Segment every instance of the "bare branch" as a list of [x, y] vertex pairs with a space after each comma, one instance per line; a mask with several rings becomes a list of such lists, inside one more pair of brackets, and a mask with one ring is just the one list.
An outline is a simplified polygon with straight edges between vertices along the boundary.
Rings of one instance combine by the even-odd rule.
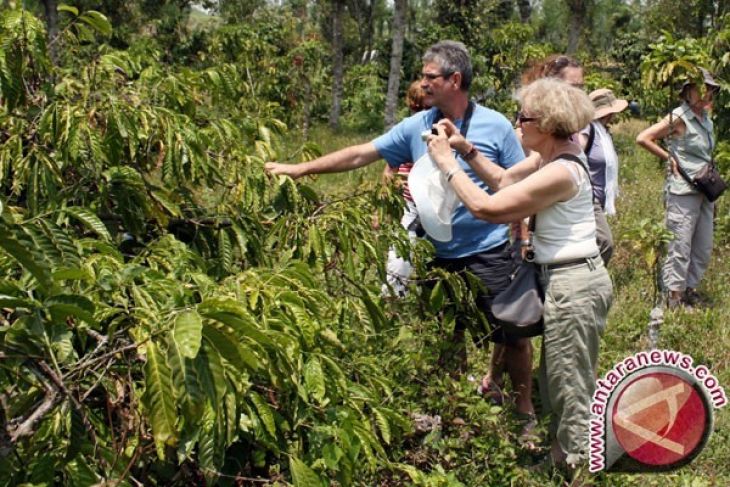
[[38, 407], [20, 424], [14, 428], [8, 428], [9, 435], [11, 444], [17, 443], [20, 438], [33, 435], [37, 424], [54, 406], [58, 398], [58, 392], [56, 388], [41, 378], [39, 378], [46, 392], [44, 399]]

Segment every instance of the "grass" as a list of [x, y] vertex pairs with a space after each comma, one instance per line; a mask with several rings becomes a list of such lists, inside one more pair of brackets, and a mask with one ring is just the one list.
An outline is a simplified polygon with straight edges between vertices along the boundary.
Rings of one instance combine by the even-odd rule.
[[[563, 479], [534, 473], [523, 467], [533, 460], [514, 445], [515, 424], [509, 411], [489, 406], [475, 394], [476, 382], [487, 370], [488, 351], [470, 348], [470, 372], [455, 381], [435, 365], [435, 350], [448, 333], [436, 323], [424, 323], [413, 317], [407, 303], [392, 303], [389, 310], [402, 327], [409, 339], [398, 342], [402, 360], [410, 359], [419, 373], [403, 380], [400, 403], [409, 411], [442, 416], [443, 431], [420, 438], [410, 437], [392, 454], [403, 463], [417, 466], [425, 474], [423, 478], [406, 477], [392, 472], [379, 472], [372, 481], [382, 485], [418, 484], [423, 485], [459, 485], [456, 479], [465, 485], [563, 485]], [[664, 171], [658, 160], [634, 144], [634, 137], [648, 122], [633, 119], [616, 124], [613, 131], [620, 162], [620, 195], [617, 201], [617, 215], [610, 219], [616, 246], [614, 256], [609, 268], [614, 284], [614, 302], [610, 313], [599, 360], [599, 375], [604, 373], [625, 357], [647, 348], [647, 326], [654, 301], [653, 275], [637, 245], [642, 239], [630, 236], [644, 222], [663, 223], [662, 198]], [[716, 231], [712, 261], [700, 290], [711, 298], [713, 307], [692, 312], [668, 312], [660, 332], [659, 348], [676, 350], [692, 356], [697, 364], [706, 364], [730, 394], [730, 306], [726, 299], [730, 293], [730, 237], [722, 228]], [[715, 411], [715, 429], [706, 448], [691, 464], [673, 472], [661, 474], [601, 474], [593, 478], [597, 486], [690, 486], [694, 487], [730, 485], [730, 418], [727, 408]], [[322, 194], [333, 197], [353, 192], [364, 185], [370, 187], [377, 185], [384, 164], [380, 162], [356, 172], [319, 176], [309, 183]], [[373, 136], [332, 132], [325, 128], [314, 128], [310, 139], [318, 141], [323, 153], [370, 140]], [[727, 195], [718, 202], [718, 215], [727, 215], [730, 209]], [[535, 339], [536, 352], [539, 348], [539, 339]]]

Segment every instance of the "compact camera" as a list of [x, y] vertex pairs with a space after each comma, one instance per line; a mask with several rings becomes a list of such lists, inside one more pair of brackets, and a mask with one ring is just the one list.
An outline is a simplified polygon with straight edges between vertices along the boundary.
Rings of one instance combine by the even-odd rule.
[[438, 135], [438, 132], [436, 128], [431, 128], [433, 129], [421, 131], [421, 137], [424, 142], [427, 141], [429, 136], [432, 135]]

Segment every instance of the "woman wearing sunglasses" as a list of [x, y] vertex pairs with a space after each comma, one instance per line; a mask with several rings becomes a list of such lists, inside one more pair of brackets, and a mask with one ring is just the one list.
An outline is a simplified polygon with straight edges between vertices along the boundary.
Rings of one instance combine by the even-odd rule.
[[612, 284], [600, 256], [595, 236], [596, 231], [591, 184], [585, 168], [586, 162], [582, 148], [570, 137], [591, 122], [594, 113], [593, 104], [582, 90], [558, 79], [546, 78], [531, 83], [517, 93], [522, 107], [517, 121], [522, 128], [524, 145], [540, 154], [540, 159], [529, 158], [506, 170], [500, 167], [481, 154], [467, 160], [477, 175], [496, 191], [492, 196], [480, 189], [459, 167], [452, 150], [465, 154], [470, 153], [472, 144], [461, 136], [447, 120], [437, 124], [438, 135], [432, 136], [429, 142], [429, 151], [463, 203], [476, 217], [492, 222], [509, 222], [536, 215], [536, 222], [533, 240], [535, 260], [540, 265], [542, 286], [545, 291], [544, 332], [541, 365], [541, 392], [551, 413], [551, 458], [553, 463], [572, 470], [587, 460], [589, 412], [591, 398], [594, 391], [599, 344], [612, 298]]

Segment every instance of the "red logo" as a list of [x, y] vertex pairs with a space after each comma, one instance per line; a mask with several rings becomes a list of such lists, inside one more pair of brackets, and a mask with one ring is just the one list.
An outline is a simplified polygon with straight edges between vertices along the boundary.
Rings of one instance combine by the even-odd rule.
[[709, 433], [711, 419], [709, 407], [696, 386], [680, 377], [670, 373], [655, 372], [642, 375], [631, 382], [623, 389], [614, 404], [611, 414], [613, 428], [616, 439], [625, 452], [632, 458], [646, 466], [670, 468], [679, 463], [684, 463], [694, 457], [702, 447], [703, 440]]

